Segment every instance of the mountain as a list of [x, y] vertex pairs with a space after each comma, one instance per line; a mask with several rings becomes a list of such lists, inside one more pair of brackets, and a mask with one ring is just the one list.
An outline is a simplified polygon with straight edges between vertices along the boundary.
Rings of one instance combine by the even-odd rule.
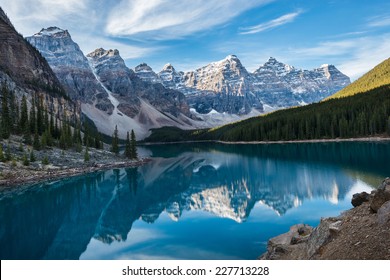
[[127, 68], [118, 50], [106, 50], [99, 48], [85, 57], [77, 44], [72, 39], [68, 31], [55, 27], [49, 27], [26, 39], [39, 50], [46, 59], [62, 84], [70, 93], [71, 98], [81, 102], [82, 112], [93, 121], [100, 132], [108, 135], [112, 134], [116, 125], [118, 126], [119, 136], [124, 139], [128, 130], [135, 129], [138, 139], [142, 139], [149, 134], [149, 129], [164, 126], [176, 126], [184, 129], [193, 128], [191, 121], [192, 116], [184, 96], [181, 92], [166, 88], [162, 85], [140, 79], [131, 69]]
[[224, 113], [244, 115], [254, 110], [264, 113], [278, 109], [307, 104], [317, 102], [341, 89], [350, 83], [350, 79], [342, 73], [333, 65], [324, 65], [319, 68], [311, 70], [301, 70], [280, 62], [271, 57], [267, 62], [252, 73], [248, 73], [236, 55], [229, 55], [223, 60], [209, 64], [194, 71], [185, 73], [176, 71], [172, 65], [167, 64], [162, 71], [157, 74], [148, 66], [147, 72], [141, 65], [136, 67], [135, 71], [140, 78], [157, 83], [162, 83], [165, 87], [177, 89], [186, 95], [189, 105], [199, 113], [206, 114], [214, 110], [220, 113]]
[[335, 66], [326, 64], [310, 71], [306, 70], [297, 69], [292, 66], [282, 63], [271, 57], [265, 64], [261, 66], [253, 73], [254, 79], [254, 91], [259, 98], [266, 104], [272, 107], [283, 108], [313, 103], [319, 101], [350, 84], [350, 79], [339, 71]]
[[354, 95], [358, 93], [366, 92], [373, 89], [386, 85], [390, 85], [390, 58], [389, 58], [378, 65], [371, 70], [356, 81], [335, 94], [329, 97], [329, 99], [334, 98], [339, 98]]
[[114, 107], [108, 98], [108, 94], [96, 79], [95, 75], [90, 66], [87, 59], [76, 43], [72, 39], [68, 31], [55, 27], [44, 29], [30, 37], [26, 37], [26, 40], [30, 42], [46, 59], [61, 83], [68, 93], [72, 100], [78, 100], [83, 103], [91, 105], [108, 114], [112, 114]]
[[[390, 68], [389, 60], [386, 60], [348, 87], [350, 95], [343, 98], [332, 98], [319, 103], [281, 110], [265, 115], [226, 125], [210, 130], [200, 130], [186, 131], [169, 129], [169, 135], [166, 128], [153, 130], [153, 134], [144, 141], [155, 142], [157, 138], [166, 142], [173, 141], [214, 140], [227, 141], [285, 141], [298, 140], [351, 138], [362, 137], [371, 137], [375, 136], [384, 137], [390, 137], [390, 83], [386, 82]], [[361, 90], [365, 88], [371, 89], [366, 91]]]
[[49, 111], [60, 116], [66, 115], [73, 118], [79, 114], [77, 104], [70, 101], [64, 89], [47, 62], [38, 51], [25, 40], [15, 29], [2, 9], [0, 7], [0, 83], [5, 83], [8, 89], [14, 92], [17, 99], [21, 99], [23, 95], [27, 97], [28, 102], [31, 102], [32, 96], [37, 95], [43, 97], [44, 106], [48, 107]]
[[91, 67], [97, 79], [108, 94], [111, 102], [114, 106], [113, 114], [107, 119], [91, 106], [86, 105], [82, 107], [84, 112], [93, 120], [97, 123], [100, 130], [107, 133], [117, 124], [120, 131], [122, 130], [122, 137], [125, 137], [125, 133], [133, 128], [141, 140], [148, 134], [150, 128], [166, 126], [175, 126], [183, 128], [187, 128], [191, 127], [191, 115], [183, 94], [178, 91], [167, 89], [160, 84], [155, 84], [144, 81], [137, 77], [131, 69], [127, 68], [123, 59], [121, 58], [118, 50], [105, 50], [101, 48], [87, 55]]

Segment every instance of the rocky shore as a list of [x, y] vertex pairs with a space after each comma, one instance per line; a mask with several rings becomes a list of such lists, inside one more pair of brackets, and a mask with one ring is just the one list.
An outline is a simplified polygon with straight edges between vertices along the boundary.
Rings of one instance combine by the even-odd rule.
[[386, 178], [377, 190], [373, 190], [370, 194], [363, 192], [354, 195], [351, 202], [354, 208], [344, 212], [339, 217], [323, 218], [318, 226], [314, 228], [310, 226], [302, 224], [292, 226], [289, 232], [270, 239], [268, 243], [267, 252], [262, 255], [259, 259], [266, 260], [333, 260], [337, 259], [352, 260], [390, 260], [390, 178]]
[[0, 142], [5, 147], [10, 147], [10, 153], [13, 159], [6, 162], [0, 162], [0, 190], [16, 186], [40, 182], [48, 180], [64, 178], [102, 170], [106, 170], [116, 168], [132, 167], [142, 165], [151, 160], [147, 158], [141, 158], [137, 160], [130, 160], [120, 155], [118, 156], [110, 152], [106, 149], [99, 149], [89, 148], [88, 156], [89, 160], [85, 161], [85, 148], [80, 152], [73, 150], [63, 150], [54, 147], [40, 151], [33, 151], [35, 160], [30, 162], [26, 166], [23, 162], [23, 158], [26, 154], [29, 161], [30, 159], [30, 153], [33, 148], [19, 147], [20, 139], [13, 137], [5, 143]]

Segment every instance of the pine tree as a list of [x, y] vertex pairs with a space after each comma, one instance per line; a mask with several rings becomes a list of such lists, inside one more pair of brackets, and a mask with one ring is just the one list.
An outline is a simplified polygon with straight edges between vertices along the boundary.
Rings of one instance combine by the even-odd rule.
[[30, 162], [35, 162], [36, 160], [33, 150], [34, 149], [31, 149], [30, 154]]
[[48, 109], [46, 108], [45, 107], [44, 122], [44, 130], [50, 130], [50, 126], [48, 113]]
[[45, 155], [42, 161], [43, 166], [44, 165], [48, 165], [49, 163], [49, 161], [47, 155]]
[[22, 160], [23, 161], [23, 165], [28, 166], [30, 163], [26, 153], [24, 153]]
[[83, 142], [84, 146], [89, 146], [89, 129], [88, 124], [87, 126], [85, 122], [84, 125], [84, 129]]
[[13, 132], [18, 134], [20, 132], [19, 121], [19, 106], [16, 100], [15, 93], [14, 95], [13, 91], [10, 91], [9, 94], [9, 103], [10, 113], [11, 129]]
[[5, 162], [5, 157], [3, 151], [3, 146], [0, 142], [0, 162]]
[[129, 132], [127, 132], [126, 144], [125, 149], [125, 155], [126, 157], [131, 159], [132, 157], [131, 145], [130, 140]]
[[1, 112], [1, 122], [0, 126], [1, 130], [1, 137], [7, 140], [10, 136], [12, 125], [12, 124], [9, 105], [8, 101], [8, 97], [9, 93], [7, 88], [5, 84], [3, 84], [2, 87], [2, 91]]
[[29, 144], [31, 144], [31, 133], [29, 120], [28, 116], [28, 112], [26, 96], [23, 95], [21, 103], [21, 113], [19, 126], [22, 130], [24, 143]]
[[131, 138], [130, 142], [131, 158], [133, 159], [137, 159], [138, 157], [136, 145], [136, 139], [135, 135], [134, 130], [131, 130]]
[[54, 119], [53, 114], [54, 113], [50, 114], [50, 120], [49, 129], [51, 137], [55, 138], [55, 132]]
[[48, 145], [48, 134], [47, 130], [45, 130], [42, 135], [41, 138], [41, 142], [40, 144], [42, 145], [40, 145], [42, 149], [45, 149]]
[[38, 134], [38, 130], [36, 129], [34, 134], [33, 147], [35, 150], [39, 151], [41, 147], [40, 142], [39, 136]]
[[90, 160], [89, 149], [87, 145], [86, 147], [84, 157], [84, 161], [87, 162]]
[[114, 135], [113, 133], [112, 140], [112, 147], [111, 151], [117, 155], [119, 154], [119, 144], [118, 131], [117, 126], [115, 126]]
[[5, 159], [6, 161], [10, 161], [12, 160], [12, 156], [10, 147], [10, 143], [8, 143], [7, 148], [5, 154]]
[[30, 130], [31, 134], [35, 133], [37, 123], [36, 122], [36, 115], [35, 100], [33, 96], [32, 101], [32, 105], [30, 111]]
[[37, 105], [36, 120], [37, 125], [38, 135], [42, 135], [45, 126], [44, 123], [43, 105], [43, 99], [38, 95]]

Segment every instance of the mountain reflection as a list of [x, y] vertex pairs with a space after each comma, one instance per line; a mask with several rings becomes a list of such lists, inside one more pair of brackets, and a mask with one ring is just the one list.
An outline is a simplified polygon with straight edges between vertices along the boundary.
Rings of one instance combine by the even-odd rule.
[[[360, 174], [368, 174], [371, 181], [380, 181], [388, 171], [383, 165], [389, 152], [389, 144], [355, 143], [333, 143], [326, 144], [252, 145], [230, 145], [212, 144], [155, 146], [147, 147], [154, 159], [145, 166], [127, 169], [117, 169], [34, 186], [18, 193], [0, 195], [0, 259], [78, 259], [93, 238], [109, 244], [118, 241], [125, 241], [135, 221], [141, 220], [147, 223], [154, 223], [164, 211], [172, 220], [179, 221], [184, 211], [206, 211], [216, 216], [231, 219], [240, 223], [247, 220], [256, 203], [261, 203], [270, 207], [279, 215], [283, 215], [291, 209], [302, 205], [306, 200], [321, 199], [336, 204], [345, 197]], [[375, 162], [367, 163], [367, 158], [375, 157]]]

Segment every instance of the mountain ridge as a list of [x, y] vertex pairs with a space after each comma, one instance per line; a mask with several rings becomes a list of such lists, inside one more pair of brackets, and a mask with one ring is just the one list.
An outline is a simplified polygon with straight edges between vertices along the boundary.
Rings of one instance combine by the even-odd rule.
[[[253, 72], [249, 73], [236, 55], [228, 55], [223, 59], [189, 72], [176, 71], [172, 64], [167, 64], [161, 71], [157, 73], [145, 63], [135, 66], [134, 72], [142, 79], [157, 83], [162, 83], [165, 87], [176, 89], [183, 92], [189, 101], [189, 105], [199, 113], [206, 114], [213, 110], [235, 114], [248, 114], [252, 109], [256, 109], [264, 113], [278, 109], [294, 106], [298, 106], [319, 101], [344, 87], [350, 83], [350, 79], [339, 71], [334, 65], [325, 64], [312, 70], [302, 70], [278, 61], [272, 57]], [[227, 103], [225, 102], [228, 98], [232, 99]]]

